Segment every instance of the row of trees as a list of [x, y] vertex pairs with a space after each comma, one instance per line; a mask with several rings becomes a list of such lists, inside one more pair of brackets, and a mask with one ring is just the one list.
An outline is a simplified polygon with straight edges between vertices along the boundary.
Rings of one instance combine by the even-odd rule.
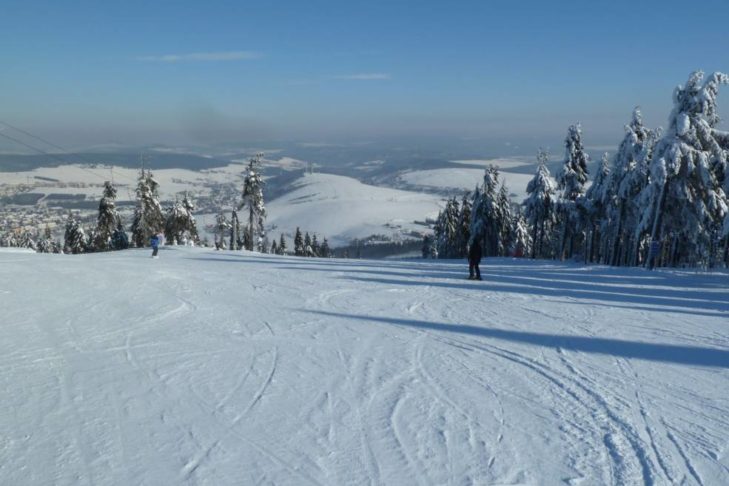
[[164, 212], [159, 201], [158, 184], [154, 178], [151, 171], [142, 169], [136, 186], [136, 203], [131, 226], [131, 242], [116, 208], [117, 191], [109, 181], [105, 182], [102, 197], [100, 201], [96, 225], [88, 233], [73, 214], [69, 214], [65, 228], [63, 249], [65, 253], [76, 253], [121, 250], [132, 246], [139, 247], [148, 246], [152, 235], [164, 233], [166, 241], [172, 244], [192, 242], [200, 243], [195, 223], [195, 219], [192, 213], [194, 205], [186, 193], [181, 200], [177, 200]]
[[[103, 195], [100, 201], [96, 226], [88, 234], [77, 219], [70, 215], [67, 222], [64, 237], [64, 253], [118, 250], [131, 246], [142, 247], [149, 246], [152, 235], [163, 233], [167, 244], [187, 244], [200, 245], [200, 240], [193, 211], [194, 204], [187, 194], [177, 200], [164, 212], [159, 199], [159, 185], [153, 176], [151, 170], [141, 169], [136, 188], [136, 203], [130, 230], [131, 242], [123, 226], [115, 205], [116, 190], [110, 182], [105, 182]], [[241, 228], [235, 210], [231, 225], [223, 218], [218, 221], [219, 227], [225, 227], [230, 235], [231, 248], [262, 249], [264, 238], [265, 207], [263, 197], [263, 182], [260, 169], [262, 154], [258, 154], [249, 161], [246, 173], [241, 204], [238, 209], [248, 208], [248, 224]]]
[[533, 258], [579, 259], [612, 265], [711, 266], [729, 264], [729, 133], [718, 129], [717, 96], [720, 85], [729, 83], [729, 76], [718, 72], [706, 78], [702, 72], [691, 73], [686, 86], [679, 86], [674, 92], [674, 105], [666, 132], [645, 128], [639, 109], [635, 109], [613, 160], [604, 155], [590, 185], [587, 167], [589, 159], [582, 142], [580, 124], [570, 126], [565, 141], [565, 157], [554, 181], [548, 169], [548, 154], [542, 150], [538, 152], [536, 173], [527, 186], [528, 197], [519, 205], [510, 203], [507, 190], [494, 166], [486, 169], [483, 184], [460, 202], [451, 198], [437, 218], [434, 235], [424, 246], [424, 254], [453, 258], [465, 256], [469, 244], [480, 241], [486, 256], [527, 254]]
[[[148, 246], [153, 235], [164, 233], [166, 244], [201, 244], [193, 214], [194, 206], [187, 193], [164, 211], [159, 199], [159, 185], [149, 170], [141, 169], [136, 189], [136, 203], [130, 229], [131, 239], [124, 228], [116, 207], [117, 190], [110, 182], [105, 182], [95, 227], [86, 230], [79, 219], [70, 213], [67, 220], [62, 245], [52, 240], [50, 228], [46, 228], [44, 237], [40, 237], [31, 232], [0, 234], [0, 246], [18, 246], [44, 252], [80, 253], [126, 249], [131, 246], [138, 247]], [[244, 181], [241, 204], [235, 206], [228, 220], [222, 212], [217, 216], [214, 228], [216, 248], [236, 250], [244, 249], [283, 255], [288, 253], [286, 240], [283, 234], [276, 240], [269, 242], [264, 228], [266, 213], [263, 193], [264, 185], [261, 168], [262, 154], [258, 154], [249, 160]], [[293, 254], [297, 256], [313, 256], [328, 257], [333, 255], [326, 238], [320, 243], [316, 234], [303, 233], [297, 227], [294, 239]], [[238, 216], [238, 210], [248, 210], [243, 223]]]

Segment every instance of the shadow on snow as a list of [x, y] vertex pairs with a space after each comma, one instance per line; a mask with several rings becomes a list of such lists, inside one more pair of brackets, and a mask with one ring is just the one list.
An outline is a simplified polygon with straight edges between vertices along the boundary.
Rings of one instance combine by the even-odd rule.
[[628, 341], [616, 339], [530, 332], [498, 329], [460, 324], [447, 324], [418, 320], [387, 317], [379, 317], [323, 311], [306, 310], [305, 312], [339, 318], [361, 320], [434, 331], [455, 333], [527, 344], [556, 349], [564, 349], [588, 353], [659, 362], [719, 368], [729, 368], [729, 350], [692, 346]]

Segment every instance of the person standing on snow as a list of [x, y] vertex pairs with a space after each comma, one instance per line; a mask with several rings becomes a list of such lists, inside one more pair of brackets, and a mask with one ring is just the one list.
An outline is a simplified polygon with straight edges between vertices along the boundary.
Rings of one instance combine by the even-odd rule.
[[469, 268], [469, 280], [482, 280], [479, 266], [482, 256], [482, 250], [481, 245], [480, 238], [475, 237], [472, 241], [469, 250], [468, 254]]
[[159, 248], [160, 240], [159, 236], [155, 233], [151, 238], [150, 242], [153, 249], [152, 257], [154, 258], [157, 257]]

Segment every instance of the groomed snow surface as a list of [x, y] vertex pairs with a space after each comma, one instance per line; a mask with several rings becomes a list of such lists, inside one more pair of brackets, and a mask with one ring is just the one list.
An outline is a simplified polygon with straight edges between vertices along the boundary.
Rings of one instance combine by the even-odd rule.
[[729, 485], [729, 281], [726, 273], [704, 274], [581, 266], [526, 260], [485, 260], [483, 282], [466, 281], [464, 262], [322, 260], [165, 247], [154, 261], [147, 250], [73, 256], [0, 252], [0, 392], [0, 485], [21, 485], [464, 484], [585, 485], [684, 484]]

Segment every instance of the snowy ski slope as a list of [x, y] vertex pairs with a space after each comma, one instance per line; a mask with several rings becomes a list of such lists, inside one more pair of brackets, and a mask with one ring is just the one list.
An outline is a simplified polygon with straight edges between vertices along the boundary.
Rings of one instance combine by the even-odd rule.
[[575, 266], [549, 262], [486, 260], [483, 282], [466, 281], [463, 262], [320, 260], [166, 247], [156, 261], [144, 250], [74, 256], [0, 252], [0, 391], [0, 485], [17, 485], [468, 484], [578, 484], [729, 485], [729, 278], [726, 273], [707, 274]]

